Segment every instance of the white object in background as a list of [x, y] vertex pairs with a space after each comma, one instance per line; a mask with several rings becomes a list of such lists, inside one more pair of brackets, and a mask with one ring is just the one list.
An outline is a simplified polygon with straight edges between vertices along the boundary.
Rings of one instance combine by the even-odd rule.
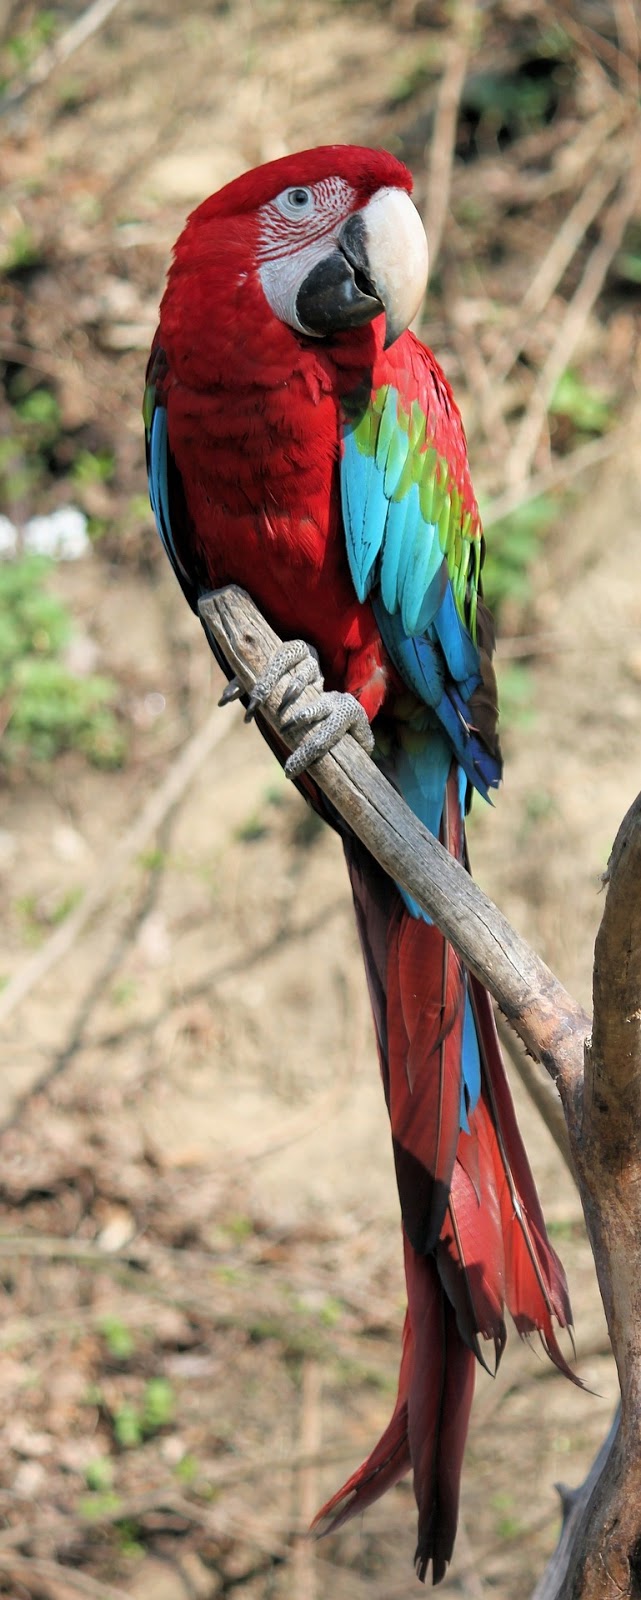
[[78, 507], [64, 506], [47, 515], [33, 517], [26, 524], [23, 537], [25, 551], [44, 555], [59, 560], [77, 560], [89, 552], [91, 544], [87, 531], [87, 517]]
[[10, 558], [16, 554], [18, 541], [18, 533], [17, 529], [7, 516], [0, 515], [0, 558]]

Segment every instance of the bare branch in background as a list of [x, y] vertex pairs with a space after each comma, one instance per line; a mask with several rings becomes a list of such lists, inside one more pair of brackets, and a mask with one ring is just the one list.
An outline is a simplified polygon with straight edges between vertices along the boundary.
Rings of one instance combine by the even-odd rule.
[[634, 213], [641, 190], [641, 145], [637, 137], [633, 144], [630, 168], [622, 188], [605, 215], [600, 238], [590, 255], [578, 287], [567, 308], [555, 340], [539, 375], [535, 389], [520, 425], [506, 467], [507, 483], [521, 483], [526, 479], [536, 452], [548, 409], [560, 378], [568, 366], [584, 331], [596, 301], [603, 287], [608, 270], [619, 247], [628, 222]]
[[460, 101], [466, 77], [470, 52], [473, 43], [476, 11], [475, 0], [458, 0], [453, 13], [448, 56], [437, 94], [434, 129], [429, 158], [425, 222], [429, 245], [431, 270], [435, 267], [439, 255], [449, 207]]

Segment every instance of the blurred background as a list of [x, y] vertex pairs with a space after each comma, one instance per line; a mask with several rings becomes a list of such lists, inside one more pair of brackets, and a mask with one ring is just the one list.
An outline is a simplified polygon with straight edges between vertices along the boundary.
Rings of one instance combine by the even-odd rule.
[[[226, 1596], [391, 1600], [420, 1591], [411, 1571], [416, 1517], [409, 1483], [317, 1549], [299, 1538], [314, 1510], [369, 1450], [393, 1406], [403, 1308], [399, 1224], [372, 1031], [339, 844], [320, 829], [236, 711], [217, 712], [218, 675], [161, 552], [148, 509], [139, 411], [146, 357], [171, 246], [190, 207], [246, 167], [300, 147], [334, 141], [384, 145], [411, 164], [434, 263], [422, 327], [461, 401], [488, 538], [487, 589], [498, 619], [505, 782], [493, 810], [478, 802], [471, 823], [471, 857], [482, 885], [587, 1007], [601, 877], [618, 824], [639, 785], [641, 686], [641, 142], [638, 88], [639, 24], [633, 0], [542, 1], [227, 0], [214, 4], [98, 0], [88, 7], [7, 2], [1, 7], [0, 88], [5, 133], [0, 228], [0, 486], [0, 851], [1, 933], [0, 1338], [0, 1593], [56, 1600], [198, 1600]], [[550, 1135], [517, 1079], [518, 1108], [554, 1238], [571, 1278], [581, 1393], [513, 1334], [496, 1381], [479, 1371], [455, 1559], [442, 1592], [526, 1600], [559, 1532], [555, 1482], [581, 1479], [610, 1422], [615, 1382], [577, 1196]]]

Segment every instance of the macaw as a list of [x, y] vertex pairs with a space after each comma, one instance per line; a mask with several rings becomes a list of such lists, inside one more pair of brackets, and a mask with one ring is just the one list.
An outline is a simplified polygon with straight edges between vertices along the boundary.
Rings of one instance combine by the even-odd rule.
[[[192, 212], [175, 248], [147, 372], [144, 409], [151, 502], [162, 542], [189, 603], [230, 582], [245, 588], [285, 642], [248, 702], [251, 715], [283, 679], [288, 722], [306, 736], [290, 758], [267, 731], [287, 770], [324, 814], [329, 814], [307, 768], [349, 728], [364, 744], [418, 817], [469, 870], [463, 822], [474, 790], [487, 799], [501, 777], [492, 621], [482, 598], [483, 541], [460, 414], [439, 363], [410, 329], [427, 282], [427, 244], [406, 166], [385, 151], [333, 145], [274, 160], [226, 185]], [[552, 1361], [571, 1377], [554, 1329], [572, 1327], [565, 1275], [549, 1240], [513, 1108], [488, 994], [408, 893], [390, 880], [338, 817], [329, 818], [342, 832], [368, 980], [400, 1198], [407, 1298], [397, 1399], [390, 1422], [370, 1455], [321, 1511], [313, 1526], [326, 1533], [361, 1511], [411, 1470], [418, 1510], [417, 1576], [441, 1580], [454, 1550], [461, 1469], [477, 1364], [497, 1366], [505, 1344], [505, 1305], [522, 1336], [537, 1330]], [[313, 716], [296, 709], [296, 694], [314, 677], [326, 686]]]

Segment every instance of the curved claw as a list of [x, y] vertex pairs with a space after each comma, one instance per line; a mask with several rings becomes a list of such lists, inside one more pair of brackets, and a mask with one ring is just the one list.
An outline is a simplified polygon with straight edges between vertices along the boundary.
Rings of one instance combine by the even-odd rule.
[[243, 695], [243, 688], [237, 677], [233, 676], [229, 681], [220, 698], [218, 703], [219, 707], [223, 707], [231, 703]]
[[313, 705], [292, 711], [282, 725], [288, 731], [310, 726], [310, 731], [288, 758], [284, 768], [287, 778], [296, 778], [318, 759], [327, 753], [349, 732], [370, 755], [373, 751], [374, 739], [368, 717], [360, 704], [353, 695], [331, 691], [321, 695]]
[[310, 652], [308, 658], [301, 663], [300, 670], [284, 694], [279, 707], [280, 714], [288, 710], [298, 699], [305, 688], [313, 684], [322, 690], [324, 681], [321, 674], [317, 658], [314, 652]]
[[[311, 654], [309, 646], [303, 640], [292, 640], [285, 643], [275, 651], [262, 675], [256, 682], [249, 696], [245, 717], [245, 721], [251, 721], [258, 708], [265, 703], [281, 678], [287, 675], [293, 668], [303, 664], [307, 670]], [[318, 665], [315, 661], [315, 673], [318, 673]], [[314, 681], [311, 676], [308, 681]], [[301, 688], [306, 685], [301, 682]]]

